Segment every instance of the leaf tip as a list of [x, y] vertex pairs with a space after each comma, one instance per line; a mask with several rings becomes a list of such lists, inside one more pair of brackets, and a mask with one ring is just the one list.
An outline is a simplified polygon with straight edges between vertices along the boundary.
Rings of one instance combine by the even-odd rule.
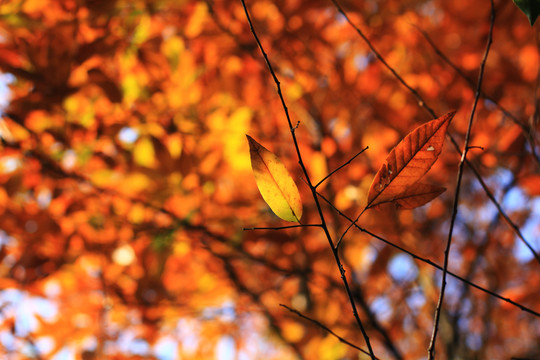
[[532, 28], [537, 18], [540, 14], [540, 2], [537, 0], [513, 0], [514, 3], [527, 17]]
[[246, 135], [248, 142], [250, 150], [251, 151], [257, 151], [258, 147], [259, 149], [261, 145], [249, 135], [247, 133]]
[[457, 110], [453, 110], [449, 112], [445, 115], [445, 116], [449, 122], [452, 121], [452, 120], [457, 112]]

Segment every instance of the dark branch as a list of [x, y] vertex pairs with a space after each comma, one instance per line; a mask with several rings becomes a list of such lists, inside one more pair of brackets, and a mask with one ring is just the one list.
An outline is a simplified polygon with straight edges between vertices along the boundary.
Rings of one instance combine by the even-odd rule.
[[[497, 108], [500, 111], [507, 117], [513, 121], [516, 125], [520, 127], [523, 133], [528, 140], [531, 148], [531, 153], [536, 162], [540, 164], [540, 157], [536, 152], [534, 138], [531, 134], [531, 131], [534, 127], [529, 128], [515, 117], [515, 116], [506, 109], [495, 99], [481, 90], [481, 96], [494, 104]], [[465, 80], [471, 89], [475, 90], [475, 83], [456, 65], [440, 50], [426, 32], [416, 26], [416, 28], [425, 39], [439, 57], [453, 69], [459, 76]], [[539, 71], [539, 78], [540, 76], [540, 69]]]
[[280, 230], [292, 228], [311, 227], [321, 227], [321, 224], [301, 224], [299, 225], [294, 225], [278, 227], [257, 227], [247, 228], [243, 228], [244, 231], [259, 230]]
[[[508, 298], [506, 298], [494, 292], [476, 284], [450, 271], [447, 271], [448, 274], [464, 283], [500, 300], [508, 303], [520, 309], [521, 310], [540, 318], [540, 313], [529, 308]], [[373, 237], [398, 250], [407, 254], [417, 260], [425, 263], [439, 270], [443, 270], [442, 266], [439, 265], [428, 259], [421, 257], [410, 251], [395, 244], [390, 241], [383, 238], [356, 224], [355, 227], [359, 230]], [[338, 209], [327, 199], [321, 194], [317, 193], [319, 197], [323, 199], [329, 206], [335, 210], [338, 214], [352, 223], [354, 220], [349, 217]]]
[[331, 172], [314, 186], [316, 188], [317, 188], [325, 181], [329, 178], [335, 173], [343, 168], [349, 164], [357, 157], [369, 148], [367, 145], [366, 147], [359, 152], [346, 162]]
[[[376, 57], [394, 76], [404, 87], [408, 89], [417, 100], [419, 105], [423, 108], [434, 118], [438, 117], [432, 108], [427, 104], [419, 93], [414, 89], [386, 62], [384, 58], [365, 35], [348, 17], [344, 11], [337, 2], [337, 0], [331, 0], [339, 12], [343, 15], [350, 26], [354, 28], [359, 35], [365, 42]], [[480, 183], [484, 191], [490, 200], [494, 205], [516, 234], [531, 251], [538, 262], [540, 263], [540, 257], [529, 243], [524, 237], [518, 227], [503, 210], [501, 206], [487, 186], [479, 172], [473, 164], [466, 158], [465, 162], [471, 170]], [[457, 153], [462, 154], [460, 147], [452, 135], [448, 132], [448, 136]], [[533, 140], [530, 147], [534, 149], [534, 142]], [[504, 112], [508, 116], [512, 118], [511, 114]], [[539, 78], [540, 76], [540, 69], [539, 71]]]
[[295, 129], [292, 124], [287, 105], [283, 96], [280, 83], [275, 73], [267, 55], [256, 33], [244, 0], [241, 0], [244, 11], [252, 33], [263, 56], [267, 66], [276, 85], [278, 94], [285, 113], [300, 166], [310, 189], [321, 220], [321, 226], [329, 243], [337, 266], [339, 270], [354, 316], [363, 336], [369, 351], [370, 357], [376, 359], [368, 335], [359, 316], [347, 279], [345, 275], [345, 271], [340, 260], [338, 251], [335, 247], [332, 238], [328, 229], [324, 215], [318, 198], [316, 189], [313, 185], [303, 161], [295, 133]]
[[437, 334], [438, 333], [440, 317], [444, 300], [446, 285], [446, 279], [448, 271], [448, 263], [454, 226], [458, 211], [459, 197], [463, 175], [463, 171], [467, 155], [473, 122], [478, 102], [479, 101], [486, 63], [492, 42], [493, 29], [495, 20], [495, 10], [493, 0], [490, 0], [491, 5], [490, 18], [490, 23], [488, 37], [486, 47], [480, 66], [476, 93], [468, 123], [464, 146], [460, 163], [459, 162], [457, 181], [454, 198], [452, 214], [446, 247], [444, 253], [443, 272], [442, 276], [440, 293], [436, 309], [432, 334], [428, 350], [428, 359], [433, 360]]
[[[370, 355], [369, 352], [343, 338], [338, 335], [326, 326], [318, 321], [307, 316], [298, 311], [298, 310], [291, 308], [286, 305], [282, 304], [280, 304], [280, 306], [286, 308], [286, 309], [300, 317], [313, 323], [317, 326], [324, 330], [335, 337], [341, 342], [367, 355]], [[379, 359], [377, 358], [375, 357], [375, 359]]]

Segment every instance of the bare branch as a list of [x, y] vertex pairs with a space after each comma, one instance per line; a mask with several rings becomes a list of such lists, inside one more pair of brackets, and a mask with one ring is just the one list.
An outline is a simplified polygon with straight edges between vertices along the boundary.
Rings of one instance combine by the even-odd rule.
[[264, 301], [261, 300], [261, 294], [250, 289], [241, 279], [238, 275], [232, 263], [228, 257], [218, 253], [209, 247], [205, 246], [207, 250], [216, 258], [220, 260], [230, 280], [240, 292], [248, 296], [254, 304], [258, 304], [262, 312], [269, 322], [270, 326], [284, 344], [288, 345], [300, 360], [302, 358], [302, 354], [298, 345], [286, 339], [278, 325], [277, 321], [268, 308], [264, 305]]
[[486, 47], [480, 66], [476, 93], [468, 124], [461, 160], [459, 164], [458, 171], [457, 181], [454, 198], [452, 214], [446, 247], [444, 253], [444, 259], [440, 293], [436, 309], [432, 335], [428, 349], [428, 359], [433, 360], [437, 334], [438, 333], [440, 317], [446, 288], [446, 279], [448, 271], [448, 263], [454, 226], [458, 211], [459, 197], [463, 175], [463, 171], [469, 147], [472, 125], [481, 91], [485, 68], [486, 63], [492, 42], [493, 29], [495, 20], [495, 9], [493, 0], [490, 0], [491, 5], [490, 16], [490, 23], [488, 37]]
[[336, 248], [338, 248], [344, 237], [353, 226], [357, 226], [356, 225], [359, 219], [368, 208], [369, 207], [365, 207], [362, 211], [356, 218], [346, 229], [342, 234], [339, 239], [336, 245]]
[[[480, 94], [483, 98], [488, 100], [494, 104], [497, 108], [500, 111], [507, 117], [513, 121], [516, 125], [520, 127], [523, 133], [528, 140], [531, 148], [531, 153], [536, 162], [540, 164], [540, 158], [535, 149], [535, 145], [534, 136], [532, 136], [531, 131], [535, 127], [528, 127], [524, 124], [505, 108], [495, 99], [481, 90]], [[464, 72], [447, 57], [437, 46], [425, 31], [416, 26], [415, 27], [426, 40], [440, 58], [447, 64], [462, 78], [467, 82], [471, 89], [475, 89], [474, 81], [469, 78]], [[536, 112], [537, 106], [535, 108], [535, 114], [538, 112]], [[539, 79], [540, 77], [540, 69], [539, 71]]]
[[[367, 351], [354, 344], [343, 338], [338, 335], [329, 328], [323, 324], [318, 321], [307, 316], [303, 314], [297, 310], [289, 307], [287, 305], [281, 304], [280, 305], [280, 306], [286, 308], [286, 309], [300, 317], [313, 323], [317, 326], [324, 330], [335, 337], [341, 342], [367, 355], [371, 355]], [[378, 358], [374, 357], [376, 358], [374, 359], [380, 359]]]
[[[512, 300], [476, 284], [450, 271], [447, 271], [448, 274], [464, 283], [500, 300], [510, 304], [518, 308], [523, 311], [540, 318], [540, 313]], [[354, 226], [359, 230], [373, 237], [398, 250], [407, 254], [415, 259], [425, 263], [439, 270], [443, 270], [442, 266], [439, 265], [430, 260], [417, 255], [410, 251], [393, 243], [392, 242], [365, 229], [356, 224]], [[317, 193], [320, 198], [321, 198], [340, 215], [352, 223], [354, 220], [349, 217], [338, 209], [326, 198], [321, 193]]]
[[292, 123], [285, 100], [283, 96], [280, 83], [275, 73], [267, 55], [256, 33], [244, 0], [241, 0], [246, 17], [252, 33], [265, 60], [266, 64], [275, 83], [280, 100], [285, 113], [300, 166], [310, 189], [321, 220], [321, 226], [329, 243], [337, 266], [339, 270], [354, 316], [363, 336], [372, 359], [376, 359], [368, 335], [359, 316], [345, 273], [343, 266], [340, 260], [338, 251], [335, 247], [331, 236], [329, 232], [323, 212], [317, 196], [317, 192], [311, 181], [308, 173], [303, 161], [295, 133], [295, 128]]
[[[350, 20], [345, 12], [338, 3], [337, 0], [331, 0], [338, 10], [349, 24], [359, 35], [365, 42], [376, 57], [394, 76], [404, 87], [408, 89], [417, 100], [419, 105], [423, 108], [434, 118], [438, 117], [434, 111], [425, 101], [420, 94], [405, 81], [386, 61], [362, 31]], [[503, 210], [501, 206], [487, 186], [479, 172], [473, 164], [465, 157], [465, 162], [478, 180], [486, 194], [491, 201], [516, 234], [531, 251], [538, 262], [540, 263], [540, 257], [530, 244], [524, 237], [518, 227]], [[448, 136], [456, 151], [462, 156], [462, 153], [459, 145], [452, 135], [448, 132]], [[533, 149], [535, 144], [530, 144]]]
[[318, 188], [320, 185], [334, 174], [349, 164], [357, 157], [369, 148], [367, 145], [366, 147], [359, 152], [351, 158], [346, 162], [331, 172], [314, 186], [316, 188]]
[[280, 230], [292, 228], [312, 227], [321, 227], [321, 224], [300, 224], [298, 225], [294, 225], [278, 227], [257, 227], [247, 228], [243, 228], [244, 231], [259, 230]]

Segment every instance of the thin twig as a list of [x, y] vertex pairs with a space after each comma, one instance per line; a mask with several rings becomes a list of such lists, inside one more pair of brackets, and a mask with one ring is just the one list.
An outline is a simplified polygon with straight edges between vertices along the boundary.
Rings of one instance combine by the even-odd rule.
[[[323, 324], [318, 321], [307, 316], [303, 314], [299, 311], [288, 306], [283, 304], [280, 304], [280, 306], [286, 308], [286, 309], [300, 317], [313, 323], [317, 326], [324, 330], [335, 337], [341, 342], [367, 355], [370, 355], [369, 352], [343, 338], [338, 335], [329, 328]], [[374, 358], [377, 359], [379, 358]]]
[[30, 335], [28, 335], [25, 339], [26, 341], [29, 345], [32, 350], [33, 354], [33, 357], [37, 360], [42, 360], [43, 358], [37, 345], [34, 341]]
[[[384, 343], [387, 348], [396, 360], [404, 360], [403, 356], [397, 346], [391, 338], [388, 329], [383, 326], [378, 320], [376, 315], [370, 307], [370, 305], [366, 299], [362, 285], [361, 281], [358, 277], [357, 273], [353, 271], [351, 274], [351, 278], [354, 284], [354, 294], [355, 298], [359, 304], [366, 314], [369, 320], [369, 324], [381, 335]], [[344, 258], [344, 262], [348, 267], [352, 268], [353, 266], [347, 262], [347, 258]], [[390, 331], [392, 328], [390, 326]]]
[[[418, 92], [414, 89], [390, 66], [363, 32], [352, 22], [344, 11], [337, 2], [337, 0], [331, 0], [336, 7], [339, 13], [344, 16], [345, 19], [349, 24], [359, 35], [377, 58], [394, 76], [404, 87], [408, 89], [418, 102], [418, 104], [428, 112], [433, 118], [437, 118], [435, 111], [430, 107]], [[487, 186], [479, 172], [473, 164], [466, 158], [465, 162], [478, 180], [487, 196], [520, 239], [533, 254], [540, 265], [540, 257], [538, 254], [530, 244], [524, 237], [519, 228], [509, 217], [504, 211], [501, 206]], [[460, 147], [452, 135], [448, 133], [448, 137], [457, 153], [462, 154]], [[530, 147], [534, 147], [533, 143]]]
[[[464, 283], [500, 300], [510, 304], [525, 312], [529, 313], [540, 318], [540, 313], [529, 308], [508, 298], [506, 298], [499, 294], [476, 284], [450, 271], [447, 271], [448, 274]], [[365, 229], [356, 224], [355, 227], [359, 230], [388, 245], [398, 250], [407, 254], [417, 260], [425, 263], [437, 269], [442, 271], [443, 267], [430, 260], [417, 255], [415, 253], [397, 245], [388, 240]], [[351, 222], [355, 221], [349, 217], [334, 206], [333, 203], [321, 194], [317, 193], [320, 198], [322, 199], [341, 216]]]
[[439, 327], [439, 322], [443, 304], [446, 286], [446, 279], [448, 271], [448, 263], [454, 226], [458, 211], [459, 197], [465, 162], [469, 148], [469, 144], [472, 126], [481, 90], [484, 75], [485, 67], [492, 41], [493, 30], [495, 19], [495, 9], [493, 0], [490, 0], [491, 5], [490, 16], [490, 23], [488, 37], [486, 47], [480, 66], [477, 87], [472, 109], [468, 123], [461, 160], [459, 164], [458, 171], [457, 181], [454, 198], [452, 214], [446, 247], [444, 253], [443, 271], [441, 283], [441, 288], [435, 314], [433, 330], [428, 350], [428, 359], [433, 360], [437, 335]]
[[[424, 106], [425, 102], [418, 92], [407, 83], [396, 71], [396, 70], [389, 65], [384, 58], [374, 46], [364, 33], [355, 25], [352, 22], [346, 13], [336, 0], [331, 0], [339, 12], [345, 19], [353, 28], [357, 33], [364, 41], [378, 60], [393, 74], [395, 78], [413, 94], [416, 98], [420, 106]], [[428, 107], [428, 111], [436, 118], [434, 111]]]
[[[395, 343], [389, 333], [389, 329], [386, 328], [381, 324], [371, 308], [365, 296], [365, 292], [361, 283], [357, 277], [355, 272], [351, 271], [350, 279], [353, 285], [353, 296], [355, 301], [359, 306], [367, 318], [370, 328], [379, 333], [382, 338], [383, 343], [396, 360], [403, 360], [403, 356]], [[313, 102], [313, 100], [309, 95], [307, 96], [308, 106], [317, 124], [315, 137], [316, 136], [321, 139], [328, 135], [325, 131], [324, 125], [320, 116], [316, 114], [317, 109]], [[336, 212], [332, 211], [330, 214], [332, 222], [335, 224], [340, 224], [340, 217]], [[352, 269], [354, 267], [347, 260], [347, 258], [342, 258], [343, 264], [348, 268]], [[332, 187], [327, 187], [325, 191], [331, 195], [335, 196], [335, 189]], [[334, 230], [332, 234], [334, 238], [339, 238], [338, 227], [334, 227]], [[341, 284], [335, 282], [335, 280], [331, 279], [329, 281], [335, 287]], [[341, 245], [338, 240], [337, 249]], [[328, 274], [325, 278], [329, 278]]]
[[493, 194], [489, 189], [486, 184], [481, 177], [477, 177], [480, 184], [488, 197], [492, 202], [497, 209], [500, 215], [504, 218], [507, 223], [513, 230], [518, 237], [531, 252], [539, 265], [540, 263], [540, 255], [533, 247], [525, 238], [518, 226], [513, 222], [502, 208], [499, 202], [495, 198]]
[[[448, 274], [461, 282], [513, 306], [527, 313], [540, 318], [540, 313], [533, 310], [521, 304], [503, 296], [495, 292], [478, 285], [448, 270]], [[399, 246], [380, 236], [375, 234], [368, 230], [363, 228], [358, 225], [354, 225], [358, 230], [365, 233], [378, 240], [410, 256], [416, 260], [420, 261], [442, 271], [443, 267], [428, 259], [417, 255], [413, 252]], [[221, 235], [211, 231], [207, 228], [201, 225], [194, 225], [187, 222], [182, 222], [182, 226], [186, 227], [188, 230], [201, 232], [206, 236], [216, 240], [227, 245], [227, 238]], [[276, 271], [287, 273], [291, 273], [291, 270], [282, 268], [274, 264], [269, 263], [263, 259], [252, 255], [243, 251], [241, 256], [245, 256], [254, 261], [262, 263]], [[325, 197], [321, 194], [317, 193], [320, 198], [324, 201], [339, 215], [352, 223], [354, 220], [349, 217], [338, 209]], [[240, 249], [236, 248], [237, 252]]]
[[321, 227], [321, 224], [302, 224], [298, 225], [294, 225], [277, 227], [259, 227], [243, 228], [244, 231], [259, 230], [280, 230], [292, 228], [311, 227]]
[[369, 207], [365, 207], [362, 211], [356, 218], [353, 222], [351, 222], [349, 226], [347, 228], [342, 234], [339, 239], [336, 245], [336, 249], [337, 247], [338, 249], [341, 242], [344, 237], [352, 227], [356, 225], [359, 219], [368, 208]]
[[483, 151], [485, 150], [484, 147], [480, 146], [476, 146], [472, 145], [473, 146], [468, 146], [468, 150], [475, 149], [479, 149]]
[[264, 301], [261, 300], [261, 293], [252, 291], [241, 279], [238, 275], [232, 263], [227, 256], [225, 256], [216, 252], [208, 246], [203, 244], [208, 252], [210, 252], [213, 256], [221, 261], [230, 281], [235, 285], [239, 292], [245, 294], [250, 297], [251, 301], [259, 306], [262, 312], [268, 320], [271, 327], [283, 343], [291, 347], [298, 359], [302, 359], [303, 357], [298, 345], [286, 339], [276, 320], [268, 308], [264, 305]]
[[[481, 261], [485, 257], [485, 253], [490, 243], [489, 239], [491, 238], [493, 233], [500, 222], [500, 214], [496, 213], [485, 231], [483, 231], [483, 238], [480, 244], [475, 247], [475, 255], [466, 272], [465, 278], [469, 280], [472, 279], [476, 269], [480, 267]], [[446, 342], [446, 346], [449, 351], [447, 355], [449, 359], [455, 358], [453, 353], [459, 346], [462, 336], [464, 336], [458, 324], [461, 314], [467, 312], [472, 313], [471, 308], [465, 307], [458, 307], [455, 312], [451, 316], [452, 342], [444, 341]], [[462, 287], [458, 297], [462, 302], [469, 297], [471, 288], [462, 283]], [[502, 195], [501, 202], [507, 196], [509, 191], [516, 183], [516, 178], [514, 177], [508, 184], [503, 187], [502, 193], [507, 195]], [[485, 331], [483, 335], [487, 337], [490, 331]], [[490, 318], [486, 316], [485, 318]]]
[[330, 245], [335, 261], [340, 273], [354, 316], [363, 336], [372, 359], [376, 359], [368, 335], [359, 316], [345, 273], [343, 266], [340, 261], [338, 251], [334, 246], [333, 241], [328, 229], [322, 209], [317, 196], [317, 192], [311, 181], [308, 173], [303, 161], [300, 151], [295, 133], [295, 128], [292, 123], [286, 103], [282, 93], [280, 82], [275, 73], [267, 55], [256, 33], [244, 0], [241, 0], [246, 17], [252, 33], [263, 56], [270, 73], [276, 85], [278, 94], [287, 120], [300, 166], [310, 189], [321, 220], [321, 226]]
[[331, 172], [315, 185], [314, 187], [317, 188], [325, 181], [338, 171], [340, 170], [349, 164], [357, 157], [369, 148], [369, 146], [367, 146], [351, 158], [346, 162]]
[[[495, 99], [483, 91], [480, 92], [481, 96], [485, 99], [493, 103], [497, 108], [500, 111], [507, 117], [513, 121], [516, 125], [520, 127], [523, 133], [528, 140], [531, 147], [531, 153], [536, 162], [540, 164], [540, 158], [535, 149], [534, 138], [531, 134], [532, 128], [528, 128], [527, 126], [517, 119], [518, 118], [505, 108]], [[456, 65], [440, 50], [427, 33], [415, 25], [415, 27], [425, 39], [439, 57], [455, 71], [460, 77], [464, 79], [469, 86], [474, 90], [476, 84]]]
[[[181, 219], [177, 219], [176, 215], [170, 211], [162, 207], [151, 203], [145, 200], [120, 193], [112, 189], [103, 188], [92, 183], [82, 175], [74, 172], [67, 172], [58, 166], [61, 176], [91, 185], [95, 190], [115, 196], [119, 196], [165, 214], [176, 220], [177, 224], [189, 230], [201, 232], [207, 236], [218, 240], [224, 243], [228, 242], [226, 238], [216, 233], [212, 232], [204, 226], [190, 223], [191, 222]], [[525, 306], [475, 284], [449, 271], [449, 274], [459, 280], [475, 288], [512, 305], [527, 313], [540, 317], [540, 313], [528, 308]], [[411, 252], [392, 243], [387, 240], [364, 229], [356, 225], [357, 229], [409, 255], [415, 259], [428, 264], [442, 271], [440, 266]], [[479, 177], [479, 182], [498, 209], [501, 214], [510, 225], [514, 227], [514, 230], [520, 231], [512, 222], [500, 207], [484, 181]], [[318, 194], [321, 198], [331, 206], [340, 216], [345, 217], [348, 221], [353, 222], [353, 220], [349, 218], [338, 209], [322, 195]], [[22, 148], [15, 143], [9, 143], [2, 139], [2, 145], [8, 147], [20, 149]], [[254, 257], [246, 252], [241, 253], [254, 261], [263, 262], [262, 259]], [[275, 267], [276, 271], [286, 272], [289, 270]], [[43, 155], [36, 159], [43, 161]], [[47, 163], [55, 161], [48, 158]]]

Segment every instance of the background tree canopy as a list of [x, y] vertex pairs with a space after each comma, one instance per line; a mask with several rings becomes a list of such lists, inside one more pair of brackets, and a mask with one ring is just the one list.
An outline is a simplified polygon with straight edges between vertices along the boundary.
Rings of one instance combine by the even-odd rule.
[[[302, 224], [320, 224], [319, 212], [300, 166], [276, 85], [250, 29], [241, 1], [147, 0], [8, 0], [0, 5], [1, 120], [0, 125], [0, 356], [10, 359], [353, 359], [370, 357], [334, 336], [366, 349], [325, 234], [318, 226], [279, 230], [247, 230], [243, 228], [285, 226], [260, 197], [251, 168], [247, 132], [281, 159], [298, 187], [303, 205]], [[538, 135], [540, 107], [539, 29], [509, 0], [494, 0], [495, 21], [491, 21], [491, 1], [376, 0], [249, 0], [246, 4], [256, 32], [279, 80], [301, 153], [310, 177], [315, 184], [366, 147], [370, 147], [316, 189], [331, 203], [319, 198], [330, 236], [337, 241], [366, 205], [372, 180], [391, 149], [414, 128], [456, 109], [440, 157], [424, 179], [448, 190], [423, 207], [403, 211], [388, 203], [368, 210], [342, 239], [338, 251], [361, 319], [378, 359], [424, 359], [429, 345], [440, 288], [448, 234], [454, 229], [448, 260], [448, 276], [435, 349], [436, 359], [540, 359], [540, 151]], [[493, 36], [470, 136], [455, 223], [451, 222], [458, 170], [491, 24]]]

